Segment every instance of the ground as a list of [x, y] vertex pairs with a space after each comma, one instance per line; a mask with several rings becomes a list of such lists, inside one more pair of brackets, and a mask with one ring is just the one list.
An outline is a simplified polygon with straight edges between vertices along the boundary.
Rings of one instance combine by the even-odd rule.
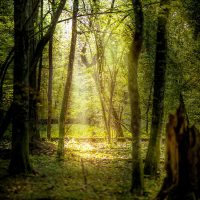
[[[39, 152], [39, 155], [31, 155], [31, 160], [33, 164], [36, 174], [11, 177], [7, 174], [7, 170], [9, 162], [9, 159], [0, 159], [0, 199], [51, 199], [83, 199], [88, 200], [103, 199], [121, 199], [145, 199], [143, 200], [151, 199], [156, 195], [162, 183], [163, 174], [156, 179], [150, 179], [145, 176], [145, 194], [141, 197], [134, 197], [129, 193], [131, 182], [131, 146], [130, 141], [113, 144], [108, 145], [106, 142], [93, 142], [83, 141], [79, 142], [72, 139], [66, 142], [66, 150], [65, 159], [62, 161], [57, 161], [56, 154], [51, 148], [48, 152]], [[142, 154], [144, 154], [147, 146], [147, 141], [142, 141]], [[163, 158], [161, 158], [161, 163], [163, 163]]]

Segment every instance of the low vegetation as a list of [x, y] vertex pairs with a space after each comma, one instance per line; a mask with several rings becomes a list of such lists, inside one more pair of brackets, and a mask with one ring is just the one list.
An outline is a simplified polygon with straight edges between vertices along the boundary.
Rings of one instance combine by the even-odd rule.
[[[29, 175], [18, 175], [14, 177], [8, 175], [7, 171], [9, 160], [4, 158], [0, 158], [0, 199], [83, 199], [131, 199], [133, 198], [130, 192], [131, 180], [131, 142], [129, 141], [108, 144], [105, 142], [88, 142], [87, 140], [79, 142], [75, 139], [71, 139], [65, 143], [65, 159], [60, 162], [57, 158], [53, 147], [56, 147], [56, 142], [51, 143], [51, 148], [47, 151], [44, 150], [40, 151], [35, 150], [34, 155], [31, 155], [31, 160], [35, 170], [35, 174]], [[137, 199], [150, 199], [155, 196], [160, 188], [164, 174], [161, 176], [154, 178], [145, 177], [145, 191], [143, 196]], [[142, 143], [142, 153], [144, 157], [148, 143], [144, 141]], [[164, 145], [162, 150], [161, 169], [163, 169], [164, 157]], [[4, 148], [9, 146], [8, 143], [4, 142]]]

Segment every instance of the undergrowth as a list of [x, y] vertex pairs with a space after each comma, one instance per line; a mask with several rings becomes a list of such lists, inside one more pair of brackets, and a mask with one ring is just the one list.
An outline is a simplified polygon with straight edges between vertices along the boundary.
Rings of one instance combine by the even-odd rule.
[[[71, 140], [66, 145], [65, 161], [58, 161], [55, 154], [51, 155], [32, 155], [31, 158], [32, 163], [37, 173], [34, 175], [21, 175], [13, 177], [8, 176], [6, 171], [10, 160], [0, 160], [0, 199], [79, 199], [84, 199], [88, 200], [99, 199], [118, 199], [122, 200], [131, 199], [141, 199], [148, 200], [153, 198], [160, 188], [162, 182], [163, 174], [162, 172], [157, 179], [151, 179], [145, 176], [145, 191], [143, 197], [133, 197], [129, 192], [131, 184], [131, 146], [130, 142], [126, 142], [115, 144], [98, 143], [78, 142]], [[147, 144], [146, 142], [142, 142], [142, 152], [143, 158], [145, 153]], [[161, 159], [161, 165], [163, 162], [163, 156]]]

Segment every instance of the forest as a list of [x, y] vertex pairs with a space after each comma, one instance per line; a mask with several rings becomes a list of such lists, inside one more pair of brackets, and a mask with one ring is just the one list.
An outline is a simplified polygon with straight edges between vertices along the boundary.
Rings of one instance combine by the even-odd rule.
[[126, 200], [200, 200], [200, 80], [200, 0], [194, 0], [8, 0], [0, 0], [0, 199], [59, 199], [74, 199], [93, 200], [97, 199]]

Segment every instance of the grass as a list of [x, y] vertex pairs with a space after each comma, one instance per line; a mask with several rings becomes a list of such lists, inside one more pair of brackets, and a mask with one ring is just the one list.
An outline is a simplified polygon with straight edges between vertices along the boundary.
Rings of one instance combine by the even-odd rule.
[[[145, 194], [141, 197], [133, 197], [129, 192], [131, 184], [131, 146], [130, 142], [119, 143], [117, 144], [97, 143], [79, 142], [72, 140], [65, 145], [66, 151], [64, 161], [58, 161], [55, 155], [50, 156], [44, 155], [35, 155], [31, 156], [31, 161], [38, 174], [34, 175], [23, 175], [12, 177], [7, 176], [2, 178], [5, 175], [9, 160], [0, 160], [0, 199], [17, 199], [21, 200], [26, 199], [83, 199], [87, 200], [104, 199], [121, 199], [125, 200], [132, 199], [139, 199], [148, 200], [153, 198], [160, 188], [162, 182], [163, 174], [157, 179], [150, 179], [145, 176]], [[146, 151], [147, 142], [142, 142], [142, 154], [143, 158]]]
[[[83, 124], [72, 124], [74, 125], [69, 125], [69, 127], [66, 126], [66, 130], [69, 130], [66, 132], [66, 136], [71, 137], [79, 138], [82, 137], [94, 137], [92, 136], [101, 137], [105, 137], [105, 134], [103, 128], [96, 126], [87, 125]], [[58, 124], [52, 124], [52, 138], [58, 138], [59, 135]], [[47, 129], [46, 125], [41, 125], [43, 126], [40, 126], [41, 137], [46, 138], [46, 129]]]

